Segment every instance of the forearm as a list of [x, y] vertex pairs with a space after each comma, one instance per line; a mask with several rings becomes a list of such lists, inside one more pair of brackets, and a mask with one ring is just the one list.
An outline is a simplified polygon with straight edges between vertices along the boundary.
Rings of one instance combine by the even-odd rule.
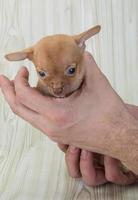
[[123, 143], [122, 148], [122, 154], [120, 159], [125, 166], [136, 174], [138, 175], [138, 121], [136, 122], [137, 124], [133, 124], [133, 126], [129, 129], [125, 131], [124, 136], [122, 134], [122, 140], [121, 142]]
[[95, 144], [92, 147], [92, 151], [93, 151], [106, 155], [113, 157], [121, 161], [125, 166], [136, 174], [138, 175], [138, 120], [132, 116], [130, 115], [131, 116], [128, 115], [125, 120], [123, 117], [123, 126], [121, 126], [121, 127], [117, 125], [115, 129], [110, 130], [110, 132], [102, 134], [102, 137], [93, 138], [94, 143], [91, 140], [91, 144]]
[[125, 166], [136, 174], [138, 175], [138, 121], [133, 118], [130, 118], [130, 122], [128, 127], [127, 125], [125, 129], [121, 131], [116, 134], [116, 137], [112, 136], [111, 139], [111, 146], [110, 148], [112, 152], [110, 152], [114, 155], [112, 156], [120, 160]]

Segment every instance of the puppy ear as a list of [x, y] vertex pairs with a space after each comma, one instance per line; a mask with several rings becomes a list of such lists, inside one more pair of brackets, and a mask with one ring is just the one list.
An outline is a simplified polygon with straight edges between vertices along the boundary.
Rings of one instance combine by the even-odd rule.
[[102, 26], [98, 25], [94, 27], [78, 35], [73, 36], [74, 39], [80, 48], [85, 49], [86, 45], [85, 46], [85, 41], [92, 37], [94, 35], [100, 32], [101, 27]]
[[33, 51], [34, 51], [33, 47], [28, 48], [23, 50], [24, 51], [16, 52], [5, 55], [5, 58], [10, 61], [17, 61], [27, 59], [32, 60], [33, 56]]

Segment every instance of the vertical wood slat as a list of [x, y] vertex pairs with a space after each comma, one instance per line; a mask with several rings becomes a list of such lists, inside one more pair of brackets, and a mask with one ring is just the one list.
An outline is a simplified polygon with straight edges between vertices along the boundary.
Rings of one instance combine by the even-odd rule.
[[[30, 79], [33, 84], [37, 78], [33, 67], [28, 61], [15, 63], [6, 62], [3, 57], [5, 53], [26, 47], [31, 45], [44, 36], [57, 33], [62, 33], [75, 34], [85, 30], [90, 27], [96, 24], [101, 24], [102, 28], [100, 34], [87, 42], [88, 49], [92, 52], [95, 58], [102, 70], [107, 76], [113, 86], [125, 101], [132, 103], [138, 103], [138, 81], [137, 77], [138, 71], [137, 65], [138, 61], [138, 0], [79, 0], [75, 1], [71, 0], [17, 0], [0, 0], [0, 73], [4, 73], [10, 78], [14, 77], [21, 65], [26, 64], [30, 72]], [[1, 124], [0, 139], [0, 200], [9, 200], [13, 199], [24, 200], [38, 199], [43, 200], [67, 200], [72, 199], [83, 200], [88, 199], [108, 200], [112, 199], [119, 200], [123, 199], [128, 200], [132, 199], [134, 200], [138, 199], [137, 185], [130, 187], [122, 187], [109, 184], [101, 187], [93, 188], [88, 187], [80, 180], [75, 180], [69, 177], [67, 171], [64, 160], [64, 155], [58, 149], [55, 144], [37, 130], [32, 127], [27, 123], [20, 119], [11, 112], [2, 95], [0, 95], [0, 126]]]

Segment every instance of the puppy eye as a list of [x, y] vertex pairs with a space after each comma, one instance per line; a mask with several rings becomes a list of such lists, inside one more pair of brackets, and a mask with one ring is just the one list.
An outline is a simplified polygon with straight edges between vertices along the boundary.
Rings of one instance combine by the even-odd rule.
[[73, 76], [75, 74], [76, 70], [77, 69], [73, 66], [69, 66], [71, 67], [68, 67], [66, 71], [66, 75], [71, 76]]
[[39, 72], [38, 70], [38, 75], [42, 78], [44, 78], [49, 74], [44, 71], [40, 70]]

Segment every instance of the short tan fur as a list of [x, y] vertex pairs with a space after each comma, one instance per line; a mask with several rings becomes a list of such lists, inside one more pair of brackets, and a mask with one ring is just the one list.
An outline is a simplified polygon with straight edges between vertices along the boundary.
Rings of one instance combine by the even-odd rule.
[[61, 98], [69, 95], [73, 92], [79, 88], [83, 80], [85, 71], [83, 64], [82, 66], [83, 60], [83, 56], [85, 49], [85, 42], [95, 34], [99, 33], [100, 29], [100, 25], [98, 25], [78, 35], [72, 36], [62, 34], [44, 37], [33, 46], [22, 51], [8, 54], [4, 57], [10, 61], [17, 61], [27, 59], [31, 60], [34, 64], [39, 77], [37, 87], [43, 94]]

